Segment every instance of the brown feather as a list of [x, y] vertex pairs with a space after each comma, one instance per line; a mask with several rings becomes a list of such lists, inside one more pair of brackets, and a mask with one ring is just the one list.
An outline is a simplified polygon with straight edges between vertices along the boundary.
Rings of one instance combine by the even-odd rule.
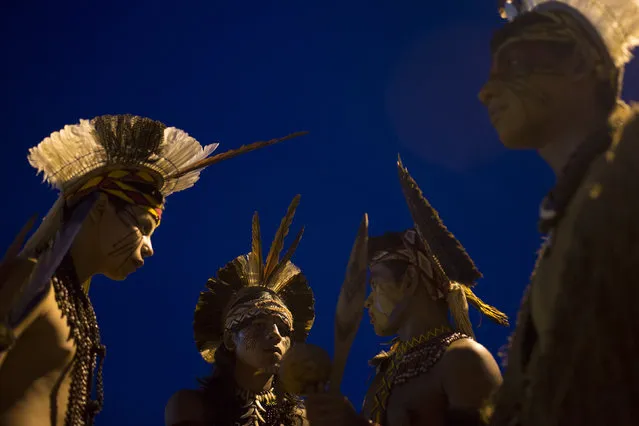
[[409, 209], [415, 225], [422, 237], [424, 243], [428, 245], [449, 279], [471, 287], [482, 275], [462, 245], [447, 228], [440, 218], [438, 213], [423, 195], [422, 191], [402, 163], [399, 157], [397, 163], [401, 186]]
[[283, 289], [283, 283], [279, 282], [280, 280], [275, 279], [278, 275], [281, 269], [283, 269], [290, 260], [294, 254], [300, 242], [304, 232], [304, 226], [298, 233], [295, 239], [285, 254], [275, 267], [273, 271], [269, 275], [269, 279], [267, 282], [266, 286], [270, 289], [277, 293]]
[[338, 298], [336, 309], [334, 327], [335, 332], [334, 343], [333, 369], [331, 373], [329, 391], [339, 391], [349, 353], [354, 339], [362, 318], [366, 296], [366, 279], [368, 244], [368, 215], [365, 213], [360, 224], [358, 231], [348, 262], [345, 277]]
[[270, 274], [279, 262], [279, 256], [283, 248], [284, 240], [287, 235], [295, 213], [300, 201], [301, 196], [298, 193], [294, 198], [288, 208], [286, 215], [282, 220], [274, 238], [267, 256], [264, 271], [264, 279], [267, 280]]
[[256, 211], [253, 216], [252, 223], [252, 252], [257, 262], [255, 266], [257, 274], [261, 279], [263, 276], [263, 268], [264, 266], [263, 261], [261, 235], [260, 225], [258, 212]]
[[194, 171], [208, 167], [214, 164], [240, 155], [252, 151], [266, 147], [287, 140], [305, 135], [309, 132], [304, 131], [293, 133], [281, 138], [277, 138], [266, 141], [260, 141], [247, 145], [243, 145], [239, 148], [230, 150], [201, 160], [181, 170], [180, 170], [169, 176], [165, 179], [176, 179]]

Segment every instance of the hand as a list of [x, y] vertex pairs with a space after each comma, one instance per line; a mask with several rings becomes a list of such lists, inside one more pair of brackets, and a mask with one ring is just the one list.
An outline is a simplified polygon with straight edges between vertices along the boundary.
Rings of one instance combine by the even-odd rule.
[[27, 234], [35, 222], [36, 216], [33, 216], [22, 229], [8, 249], [4, 257], [0, 262], [0, 353], [6, 350], [12, 345], [14, 338], [13, 333], [6, 322], [13, 302], [21, 290], [26, 279], [33, 270], [34, 263], [29, 260], [19, 256], [19, 252], [25, 239]]
[[4, 315], [7, 314], [13, 300], [19, 290], [11, 287], [10, 283], [7, 283], [18, 270], [24, 269], [24, 265], [29, 265], [31, 262], [27, 259], [20, 257], [19, 253], [27, 234], [30, 230], [35, 222], [37, 216], [33, 215], [30, 219], [23, 227], [10, 246], [7, 250], [4, 257], [0, 262], [0, 293], [2, 296], [0, 299], [0, 319], [4, 319]]
[[368, 424], [366, 420], [359, 416], [347, 398], [340, 394], [326, 393], [316, 393], [308, 396], [305, 401], [307, 417], [310, 426], [352, 426]]

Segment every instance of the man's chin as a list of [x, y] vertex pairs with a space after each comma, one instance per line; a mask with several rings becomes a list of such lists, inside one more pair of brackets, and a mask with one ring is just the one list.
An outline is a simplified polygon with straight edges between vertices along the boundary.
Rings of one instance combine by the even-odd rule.
[[382, 337], [389, 337], [394, 336], [395, 333], [390, 330], [386, 328], [381, 327], [376, 324], [374, 326], [374, 331], [377, 336]]
[[523, 125], [515, 122], [502, 122], [495, 123], [494, 127], [503, 146], [508, 149], [515, 150], [537, 150], [543, 147], [546, 141], [541, 135], [540, 126], [544, 123], [539, 123], [539, 125], [532, 125], [532, 123], [527, 123]]
[[498, 133], [500, 141], [504, 147], [510, 150], [521, 150], [536, 149], [536, 147], [532, 144], [525, 138], [520, 137], [519, 132], [499, 131], [498, 128]]
[[278, 371], [280, 366], [279, 362], [272, 364], [264, 365], [261, 367], [256, 368], [257, 373], [260, 374], [272, 375], [277, 374]]
[[124, 281], [130, 274], [134, 272], [135, 271], [126, 272], [120, 271], [116, 271], [118, 272], [112, 272], [104, 273], [105, 276], [111, 280], [116, 281]]

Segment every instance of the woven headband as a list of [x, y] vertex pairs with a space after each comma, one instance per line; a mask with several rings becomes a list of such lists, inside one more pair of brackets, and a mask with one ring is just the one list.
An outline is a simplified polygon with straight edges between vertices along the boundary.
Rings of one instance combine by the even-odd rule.
[[403, 248], [392, 250], [378, 252], [371, 258], [370, 266], [393, 260], [397, 260], [404, 261], [416, 267], [420, 274], [426, 276], [427, 289], [432, 298], [436, 300], [443, 298], [450, 290], [451, 283], [439, 274], [435, 274], [433, 267], [433, 263], [428, 258], [424, 250], [420, 248], [420, 244], [421, 240], [415, 231], [413, 229], [405, 231], [402, 236]]
[[90, 179], [82, 186], [77, 190], [65, 196], [67, 200], [77, 200], [95, 191], [99, 191], [114, 196], [127, 203], [145, 208], [155, 219], [159, 224], [162, 215], [164, 203], [163, 197], [158, 192], [152, 196], [148, 191], [143, 191], [137, 188], [134, 184], [157, 185], [152, 176], [148, 172], [141, 170], [134, 171], [130, 170], [116, 170], [100, 175], [96, 176]]
[[264, 295], [258, 299], [245, 302], [232, 307], [227, 315], [225, 323], [225, 331], [230, 331], [235, 329], [241, 324], [253, 318], [266, 315], [279, 317], [289, 328], [293, 332], [293, 318], [291, 312], [280, 302]]

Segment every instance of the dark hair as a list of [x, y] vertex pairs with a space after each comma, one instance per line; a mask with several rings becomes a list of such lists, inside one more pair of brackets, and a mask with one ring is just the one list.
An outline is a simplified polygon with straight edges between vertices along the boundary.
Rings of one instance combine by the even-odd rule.
[[[388, 232], [380, 236], [370, 237], [368, 243], [368, 258], [369, 262], [373, 259], [375, 255], [383, 251], [390, 251], [403, 249], [405, 247], [403, 237], [404, 239], [404, 232]], [[396, 259], [391, 259], [393, 260], [383, 261], [384, 265], [389, 269], [397, 283], [399, 283], [403, 280], [407, 270], [410, 265], [407, 261]]]
[[378, 236], [370, 237], [368, 241], [368, 255], [369, 261], [378, 253], [382, 251], [387, 251], [400, 249], [404, 248], [404, 232], [388, 232]]

